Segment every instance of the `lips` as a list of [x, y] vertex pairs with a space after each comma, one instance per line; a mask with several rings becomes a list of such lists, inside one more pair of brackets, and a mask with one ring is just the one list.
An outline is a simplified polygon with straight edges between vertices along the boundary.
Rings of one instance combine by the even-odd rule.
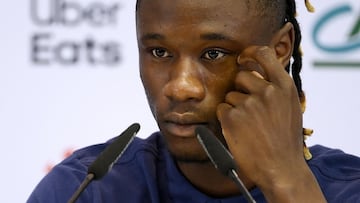
[[164, 130], [168, 131], [170, 133], [175, 136], [182, 137], [194, 137], [195, 135], [195, 128], [198, 126], [208, 124], [203, 120], [198, 118], [195, 114], [191, 113], [172, 113], [165, 116]]

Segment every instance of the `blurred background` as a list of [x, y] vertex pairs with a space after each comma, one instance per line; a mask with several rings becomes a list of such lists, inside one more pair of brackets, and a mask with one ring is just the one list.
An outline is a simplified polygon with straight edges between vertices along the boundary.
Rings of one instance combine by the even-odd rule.
[[[0, 8], [0, 126], [1, 143], [0, 152], [2, 161], [0, 171], [2, 176], [0, 202], [25, 202], [34, 187], [51, 168], [75, 149], [88, 145], [105, 141], [117, 135], [133, 122], [138, 122], [142, 125], [138, 136], [144, 138], [158, 129], [148, 107], [138, 74], [138, 60], [134, 20], [135, 0], [24, 0], [2, 1]], [[360, 84], [360, 4], [358, 0], [343, 0], [311, 1], [316, 9], [316, 13], [308, 13], [302, 0], [298, 1], [298, 16], [303, 33], [304, 62], [302, 75], [304, 88], [307, 96], [307, 109], [304, 115], [304, 127], [315, 129], [313, 136], [306, 141], [310, 145], [320, 144], [340, 149], [360, 157], [359, 134], [356, 130], [359, 124], [360, 102], [359, 88]]]

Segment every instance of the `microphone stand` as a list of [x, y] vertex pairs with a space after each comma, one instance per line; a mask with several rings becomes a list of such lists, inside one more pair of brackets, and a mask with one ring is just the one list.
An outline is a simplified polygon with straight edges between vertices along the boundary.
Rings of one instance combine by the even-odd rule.
[[224, 146], [215, 136], [212, 132], [203, 126], [200, 126], [195, 129], [195, 133], [201, 145], [214, 165], [220, 172], [226, 176], [230, 177], [237, 185], [244, 196], [249, 203], [256, 203], [256, 202], [251, 195], [243, 183], [238, 176], [236, 169], [236, 164], [232, 156], [228, 150]]
[[247, 202], [252, 203], [256, 203], [256, 202], [253, 198], [250, 193], [246, 188], [242, 181], [241, 180], [238, 176], [237, 172], [233, 169], [231, 169], [228, 173], [228, 175], [237, 185], [241, 192], [245, 197], [245, 200], [246, 198]]
[[78, 198], [80, 195], [92, 180], [94, 179], [95, 175], [93, 173], [89, 173], [85, 178], [81, 184], [78, 188], [73, 194], [71, 198], [69, 199], [67, 203], [75, 203]]
[[118, 160], [133, 140], [135, 135], [136, 135], [140, 128], [140, 126], [137, 122], [131, 125], [123, 132], [111, 143], [105, 148], [95, 160], [88, 168], [88, 172], [87, 175], [80, 185], [70, 198], [67, 203], [73, 203], [77, 200], [80, 195], [89, 184], [93, 180], [98, 180], [102, 178], [112, 167], [114, 163]]

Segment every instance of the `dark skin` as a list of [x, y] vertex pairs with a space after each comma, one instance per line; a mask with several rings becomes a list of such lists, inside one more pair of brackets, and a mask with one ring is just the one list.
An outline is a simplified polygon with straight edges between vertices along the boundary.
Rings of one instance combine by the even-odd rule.
[[302, 123], [302, 114], [297, 92], [292, 80], [284, 69], [290, 60], [293, 48], [294, 31], [291, 24], [287, 23], [281, 28], [273, 31], [259, 16], [252, 15], [244, 1], [239, 0], [209, 1], [194, 0], [190, 1], [178, 0], [143, 0], [137, 14], [137, 28], [140, 62], [140, 73], [151, 110], [166, 141], [168, 147], [182, 173], [196, 188], [211, 196], [222, 197], [240, 194], [239, 190], [233, 182], [215, 169], [197, 140], [193, 130], [200, 125], [207, 127], [229, 148], [239, 167], [239, 176], [248, 188], [260, 187], [268, 202], [325, 202], [323, 195], [303, 156]]

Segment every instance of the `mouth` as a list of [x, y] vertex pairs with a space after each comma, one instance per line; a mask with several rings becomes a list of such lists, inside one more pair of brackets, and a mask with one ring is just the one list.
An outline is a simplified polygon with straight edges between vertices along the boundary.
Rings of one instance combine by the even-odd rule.
[[179, 137], [194, 137], [195, 135], [195, 131], [196, 127], [197, 127], [201, 125], [205, 125], [205, 123], [197, 123], [181, 124], [177, 123], [167, 122], [166, 125], [166, 130], [170, 132], [172, 134]]
[[188, 138], [191, 137], [195, 137], [195, 131], [196, 127], [201, 126], [207, 126], [207, 123], [187, 114], [172, 114], [172, 116], [169, 116], [169, 118], [165, 120], [164, 130], [168, 131], [169, 133], [178, 137]]

